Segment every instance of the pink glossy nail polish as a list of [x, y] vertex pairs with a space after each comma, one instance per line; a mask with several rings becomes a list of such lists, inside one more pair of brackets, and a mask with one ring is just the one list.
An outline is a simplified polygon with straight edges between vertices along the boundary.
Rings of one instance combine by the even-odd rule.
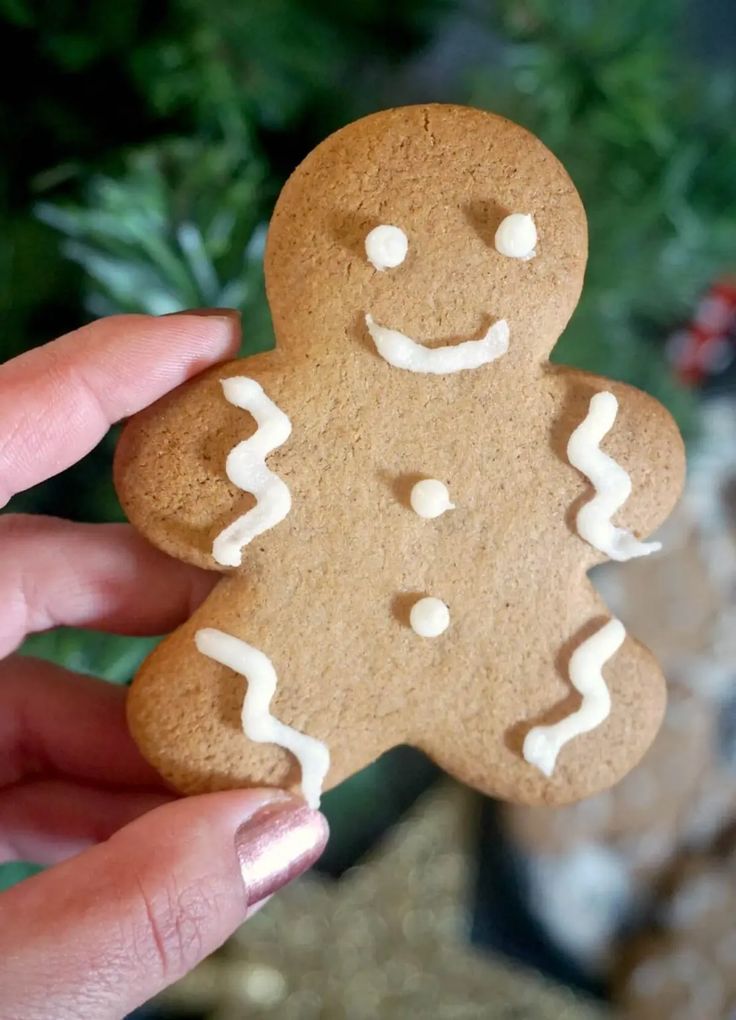
[[321, 814], [308, 808], [303, 802], [293, 799], [268, 805], [257, 812], [236, 831], [235, 842], [248, 904], [253, 904], [275, 892], [307, 869], [318, 859], [325, 847], [329, 833], [327, 822]]

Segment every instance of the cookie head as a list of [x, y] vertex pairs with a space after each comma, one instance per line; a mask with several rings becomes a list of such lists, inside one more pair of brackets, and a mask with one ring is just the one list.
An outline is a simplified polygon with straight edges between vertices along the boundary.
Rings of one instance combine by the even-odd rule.
[[587, 250], [586, 220], [578, 194], [563, 167], [537, 138], [503, 118], [481, 111], [452, 106], [426, 105], [390, 110], [368, 117], [337, 132], [315, 149], [295, 171], [280, 196], [270, 228], [266, 260], [268, 292], [280, 345], [316, 348], [328, 354], [343, 345], [370, 344], [381, 331], [401, 335], [427, 350], [490, 338], [494, 356], [506, 355], [521, 362], [546, 358], [575, 307], [582, 284]]

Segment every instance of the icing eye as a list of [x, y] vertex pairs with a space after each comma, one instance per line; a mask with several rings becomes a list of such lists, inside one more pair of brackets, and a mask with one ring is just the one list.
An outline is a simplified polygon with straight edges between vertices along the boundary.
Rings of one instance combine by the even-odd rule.
[[528, 214], [512, 213], [504, 218], [499, 225], [494, 240], [496, 250], [502, 255], [527, 261], [536, 255], [537, 231], [532, 216]]
[[398, 227], [391, 225], [379, 225], [370, 231], [365, 237], [365, 249], [368, 260], [377, 270], [382, 271], [388, 268], [395, 268], [403, 262], [408, 250], [408, 240], [406, 234]]

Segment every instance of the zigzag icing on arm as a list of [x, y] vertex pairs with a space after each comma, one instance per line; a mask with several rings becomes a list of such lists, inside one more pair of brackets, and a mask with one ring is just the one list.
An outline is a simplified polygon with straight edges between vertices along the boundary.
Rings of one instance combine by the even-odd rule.
[[526, 761], [540, 769], [547, 777], [551, 776], [554, 770], [558, 754], [568, 741], [599, 726], [609, 716], [611, 704], [610, 695], [602, 673], [602, 667], [620, 648], [626, 636], [624, 626], [616, 619], [612, 619], [584, 642], [574, 651], [570, 659], [569, 672], [571, 682], [582, 696], [582, 704], [578, 710], [555, 724], [535, 727], [527, 733], [523, 746], [523, 756]]
[[241, 715], [243, 731], [252, 741], [277, 744], [293, 754], [300, 763], [302, 777], [301, 784], [304, 797], [310, 807], [319, 807], [322, 786], [330, 764], [329, 750], [324, 743], [298, 731], [274, 718], [270, 712], [270, 703], [277, 687], [277, 674], [269, 658], [261, 651], [238, 638], [214, 628], [202, 628], [195, 633], [196, 647], [202, 654], [239, 674], [247, 680], [247, 687]]
[[618, 411], [618, 401], [610, 391], [596, 393], [591, 399], [587, 416], [571, 435], [567, 447], [567, 455], [570, 463], [587, 477], [595, 489], [595, 496], [579, 510], [576, 520], [577, 531], [584, 540], [613, 560], [622, 561], [656, 552], [661, 549], [661, 542], [641, 543], [628, 530], [612, 525], [611, 518], [623, 505], [631, 494], [632, 483], [628, 474], [616, 461], [599, 449], [599, 444], [614, 424]]
[[493, 324], [481, 339], [464, 341], [454, 345], [431, 348], [425, 347], [399, 331], [383, 326], [375, 322], [370, 314], [366, 314], [365, 319], [367, 327], [378, 352], [390, 365], [416, 373], [433, 374], [450, 374], [460, 371], [474, 369], [497, 359], [507, 352], [509, 345], [509, 327], [507, 321], [502, 319]]
[[239, 488], [252, 493], [257, 501], [255, 506], [224, 529], [214, 540], [212, 553], [215, 560], [224, 566], [240, 566], [242, 557], [242, 549], [256, 537], [281, 522], [287, 515], [291, 507], [291, 496], [287, 485], [267, 467], [265, 461], [267, 456], [286, 441], [291, 433], [291, 423], [287, 415], [270, 400], [256, 381], [245, 377], [234, 377], [221, 381], [225, 397], [232, 404], [250, 413], [256, 421], [258, 428], [254, 435], [236, 445], [227, 456], [226, 473], [230, 481]]

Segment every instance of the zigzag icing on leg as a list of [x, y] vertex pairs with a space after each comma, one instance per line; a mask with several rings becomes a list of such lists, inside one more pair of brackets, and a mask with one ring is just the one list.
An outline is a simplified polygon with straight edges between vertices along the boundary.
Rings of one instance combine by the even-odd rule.
[[292, 753], [300, 763], [302, 774], [302, 793], [311, 808], [319, 807], [322, 786], [330, 764], [329, 750], [324, 743], [298, 731], [274, 718], [270, 712], [270, 703], [277, 687], [277, 674], [269, 658], [261, 651], [238, 638], [214, 628], [202, 628], [195, 633], [196, 647], [201, 653], [244, 677], [247, 685], [241, 716], [243, 731], [248, 738], [256, 742], [275, 743]]
[[540, 769], [548, 777], [552, 775], [558, 754], [568, 741], [599, 726], [609, 716], [611, 704], [610, 695], [602, 673], [602, 667], [620, 648], [626, 636], [624, 626], [616, 619], [612, 619], [584, 642], [572, 653], [569, 666], [569, 674], [572, 685], [582, 694], [582, 704], [578, 710], [555, 724], [533, 727], [526, 736], [523, 746], [523, 755], [526, 761]]

